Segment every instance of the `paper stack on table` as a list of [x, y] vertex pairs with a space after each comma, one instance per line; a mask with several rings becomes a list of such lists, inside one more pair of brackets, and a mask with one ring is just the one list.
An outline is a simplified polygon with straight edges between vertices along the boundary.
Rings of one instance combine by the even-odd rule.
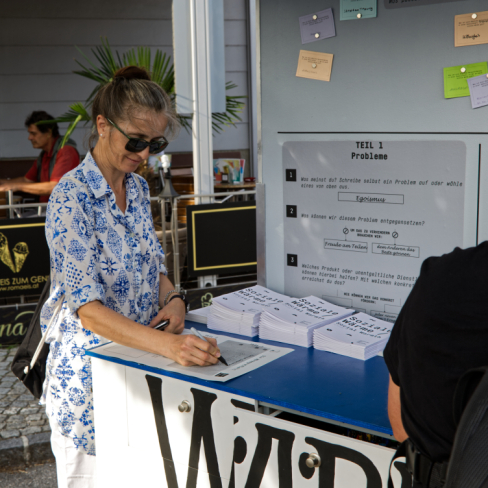
[[313, 296], [299, 299], [289, 298], [283, 303], [276, 306], [270, 307], [262, 312], [259, 327], [259, 334], [260, 338], [297, 345], [305, 347], [311, 347], [313, 343], [313, 331], [317, 328], [349, 316], [353, 314], [354, 310], [341, 307], [330, 303], [326, 301]]
[[313, 342], [314, 348], [339, 354], [359, 359], [366, 360], [380, 353], [385, 347], [391, 332], [393, 324], [370, 316], [364, 313], [359, 313], [315, 330]]
[[209, 329], [224, 331], [251, 337], [258, 335], [259, 330], [259, 319], [262, 311], [272, 306], [275, 306], [290, 298], [272, 291], [262, 286], [256, 285], [256, 286], [214, 298], [209, 312], [207, 325]]
[[197, 309], [189, 311], [186, 315], [185, 320], [188, 320], [200, 323], [207, 324], [209, 311], [210, 311], [210, 307], [208, 306], [206, 307]]

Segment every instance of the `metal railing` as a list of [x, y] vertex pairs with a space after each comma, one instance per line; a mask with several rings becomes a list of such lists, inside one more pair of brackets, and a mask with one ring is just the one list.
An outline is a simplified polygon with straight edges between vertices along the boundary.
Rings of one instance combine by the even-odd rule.
[[[172, 199], [172, 214], [170, 226], [170, 230], [173, 247], [173, 262], [175, 289], [180, 292], [181, 284], [179, 270], [179, 250], [178, 227], [178, 201], [188, 199], [195, 199], [208, 198], [214, 200], [208, 203], [223, 203], [219, 200], [215, 202], [215, 197], [220, 197], [226, 200], [231, 197], [255, 195], [257, 190], [240, 191], [181, 195]], [[5, 205], [0, 205], [0, 210], [6, 209], [10, 211], [10, 218], [15, 218], [15, 213], [19, 219], [23, 215], [16, 210], [33, 207], [38, 207], [38, 216], [41, 216], [43, 208], [47, 207], [47, 203], [19, 203], [17, 204], [12, 203]], [[149, 201], [159, 201], [161, 214], [162, 226], [162, 246], [165, 253], [167, 252], [166, 239], [166, 221], [165, 202], [170, 199], [156, 197], [151, 197]], [[9, 201], [12, 201], [10, 196]], [[12, 193], [10, 190], [8, 193]]]
[[43, 207], [47, 207], [47, 202], [43, 203], [13, 203], [13, 191], [8, 189], [7, 194], [7, 198], [8, 204], [4, 205], [0, 205], [0, 210], [9, 210], [9, 219], [18, 218], [23, 218], [22, 214], [16, 209], [22, 209], [32, 207], [38, 207], [38, 216], [41, 216]]

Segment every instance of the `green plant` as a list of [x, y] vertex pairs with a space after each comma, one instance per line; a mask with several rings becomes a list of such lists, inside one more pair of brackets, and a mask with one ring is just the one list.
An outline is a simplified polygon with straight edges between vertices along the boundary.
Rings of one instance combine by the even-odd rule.
[[[170, 64], [170, 57], [158, 49], [153, 60], [150, 48], [144, 47], [134, 48], [120, 55], [118, 51], [113, 52], [107, 38], [101, 38], [102, 45], [90, 50], [98, 62], [98, 66], [94, 63], [77, 47], [76, 48], [86, 60], [90, 66], [86, 66], [75, 60], [82, 69], [73, 72], [98, 83], [85, 102], [80, 102], [70, 105], [68, 112], [56, 119], [58, 123], [69, 122], [68, 128], [62, 142], [63, 146], [78, 124], [83, 121], [85, 125], [90, 122], [90, 109], [94, 98], [99, 89], [107, 83], [111, 82], [115, 72], [121, 67], [133, 65], [145, 68], [150, 74], [152, 80], [160, 85], [168, 93], [174, 105], [176, 95], [174, 69], [173, 64]], [[212, 118], [212, 127], [215, 134], [223, 131], [225, 126], [235, 126], [235, 122], [241, 121], [239, 114], [245, 106], [241, 100], [246, 96], [234, 96], [226, 95], [226, 113], [213, 113]], [[179, 119], [182, 126], [187, 132], [191, 132], [192, 115], [179, 115]], [[238, 87], [233, 82], [226, 82], [226, 91]]]

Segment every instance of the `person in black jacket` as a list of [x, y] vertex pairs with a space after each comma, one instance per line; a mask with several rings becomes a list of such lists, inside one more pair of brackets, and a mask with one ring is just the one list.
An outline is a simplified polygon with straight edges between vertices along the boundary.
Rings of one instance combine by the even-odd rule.
[[414, 486], [434, 488], [442, 485], [456, 430], [456, 425], [453, 414], [453, 397], [458, 380], [469, 369], [486, 365], [488, 360], [486, 345], [488, 341], [488, 329], [486, 322], [488, 315], [488, 241], [475, 247], [463, 250], [458, 248], [440, 257], [432, 257], [425, 260], [418, 279], [399, 315], [384, 353], [384, 357], [390, 373], [388, 411], [395, 438], [400, 441], [407, 441], [410, 452], [410, 464], [415, 459], [418, 464], [409, 468], [420, 473]]

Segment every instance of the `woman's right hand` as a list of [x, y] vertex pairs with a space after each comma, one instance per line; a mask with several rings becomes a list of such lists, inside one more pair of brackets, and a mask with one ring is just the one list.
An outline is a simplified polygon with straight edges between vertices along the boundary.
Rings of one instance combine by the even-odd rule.
[[191, 334], [179, 335], [164, 332], [167, 350], [164, 356], [169, 357], [178, 363], [184, 366], [192, 366], [196, 365], [203, 366], [208, 366], [217, 363], [220, 356], [220, 352], [215, 339], [209, 338], [205, 341]]

